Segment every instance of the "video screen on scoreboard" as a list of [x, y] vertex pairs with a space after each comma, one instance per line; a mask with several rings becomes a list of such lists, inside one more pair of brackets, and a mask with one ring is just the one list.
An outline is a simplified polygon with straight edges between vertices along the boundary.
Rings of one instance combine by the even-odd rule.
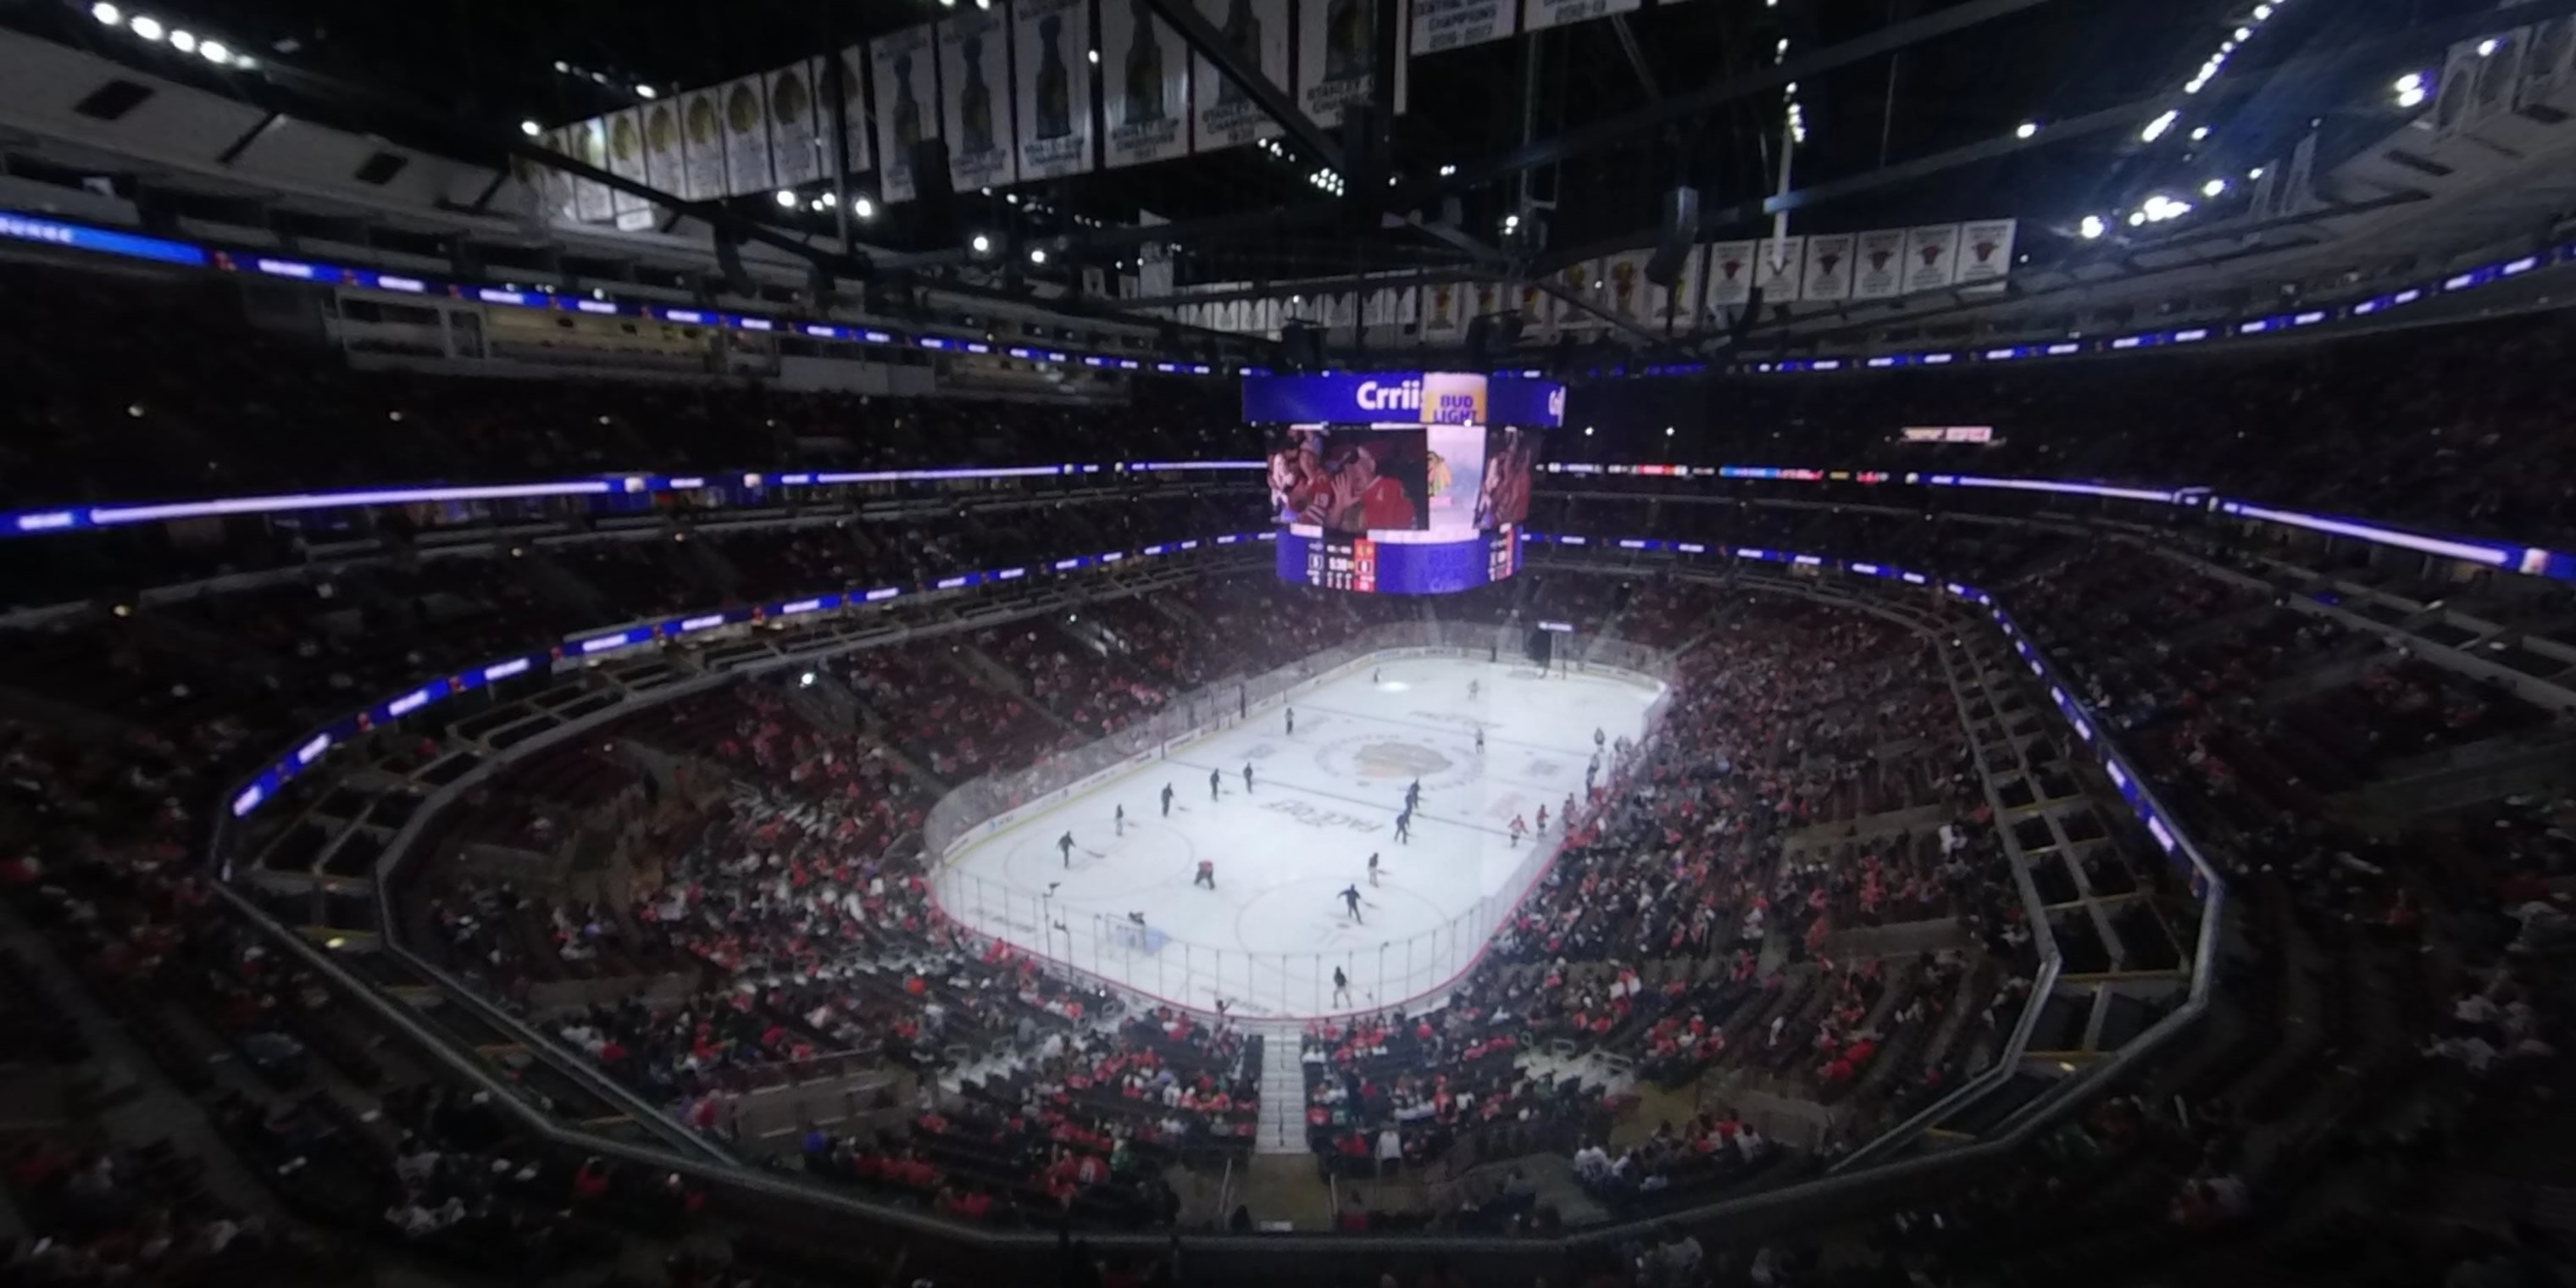
[[[1279, 524], [1310, 523], [1336, 533], [1408, 531], [1465, 534], [1491, 525], [1484, 521], [1490, 489], [1485, 469], [1488, 434], [1481, 426], [1431, 425], [1415, 427], [1290, 426], [1275, 434], [1267, 456], [1272, 519]], [[1526, 509], [1526, 478], [1518, 493]]]
[[1493, 426], [1483, 430], [1481, 473], [1471, 527], [1486, 530], [1527, 522], [1533, 476], [1540, 436], [1538, 431], [1514, 427]]

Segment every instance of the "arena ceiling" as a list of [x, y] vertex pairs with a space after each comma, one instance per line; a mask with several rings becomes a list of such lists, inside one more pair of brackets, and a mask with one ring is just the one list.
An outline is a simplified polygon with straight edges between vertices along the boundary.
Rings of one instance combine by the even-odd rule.
[[[1796, 91], [1807, 139], [1795, 150], [1793, 188], [1834, 195], [1798, 208], [1795, 231], [1822, 232], [2009, 215], [2023, 220], [2023, 250], [2045, 257], [2079, 212], [2118, 207], [2175, 169], [2259, 161], [2354, 102], [2388, 70], [2370, 61], [2266, 79], [2267, 69], [2494, 7], [2488, 0], [2267, 0], [2261, 36], [2236, 49], [2227, 74], [2253, 82], [2212, 117], [2209, 137], [2150, 149], [2132, 128], [2053, 138], [2045, 124], [2176, 92], [2259, 0], [1659, 0], [1638, 11], [1415, 60], [1408, 110], [1387, 134], [1388, 189], [1328, 197], [1308, 182], [1312, 158], [1282, 159], [1252, 147], [959, 197], [955, 210], [896, 204], [858, 234], [905, 266], [923, 269], [962, 257], [961, 227], [1073, 240], [1045, 273], [1131, 256], [1138, 216], [1148, 211], [1180, 226], [1179, 282], [1270, 281], [1395, 268], [1447, 269], [1488, 262], [1504, 216], [1542, 202], [1546, 245], [1513, 248], [1520, 263], [1646, 241], [1660, 193], [1686, 183], [1732, 220], [1703, 228], [1703, 237], [1768, 230], [1743, 210], [1777, 186], [1784, 108], [1777, 88], [1725, 97], [1718, 88], [1771, 70], [1785, 40], [1795, 61], [1871, 43], [1877, 51], [1801, 78]], [[218, 76], [90, 20], [88, 0], [35, 0], [0, 10], [1, 19], [105, 56], [204, 79], [272, 107], [476, 160], [497, 160], [518, 142], [519, 121], [570, 122], [634, 102], [638, 84], [667, 94], [841, 47], [953, 12], [937, 0], [818, 4], [805, 0], [731, 0], [719, 5], [638, 6], [594, 0], [538, 4], [475, 0], [353, 5], [330, 0], [176, 0], [155, 7], [262, 56], [267, 75]], [[831, 218], [737, 197], [732, 215], [799, 235], [829, 230]], [[1442, 236], [1388, 217], [1438, 222], [1454, 200], [1455, 230]], [[1924, 159], [1999, 141], [1993, 155], [1923, 165]], [[1911, 33], [1947, 18], [1956, 29], [1924, 39]], [[2027, 142], [2012, 138], [2022, 121], [2044, 127]]]

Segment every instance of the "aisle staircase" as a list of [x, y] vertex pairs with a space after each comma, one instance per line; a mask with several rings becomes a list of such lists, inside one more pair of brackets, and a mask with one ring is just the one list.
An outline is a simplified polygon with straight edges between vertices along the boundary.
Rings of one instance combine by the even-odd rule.
[[1260, 1116], [1256, 1152], [1264, 1154], [1297, 1154], [1306, 1153], [1304, 1083], [1301, 1059], [1302, 1027], [1291, 1021], [1246, 1026], [1248, 1033], [1258, 1033], [1263, 1039], [1264, 1058], [1260, 1076]]

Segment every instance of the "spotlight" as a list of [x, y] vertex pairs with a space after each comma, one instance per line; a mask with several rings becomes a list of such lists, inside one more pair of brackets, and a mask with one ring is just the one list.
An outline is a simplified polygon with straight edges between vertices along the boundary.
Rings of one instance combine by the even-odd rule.
[[2088, 213], [2079, 221], [2078, 230], [2081, 237], [2087, 240], [2099, 239], [2106, 231], [2105, 221], [2098, 215]]
[[1099, 50], [1095, 49], [1087, 50], [1087, 57], [1090, 64], [1098, 66], [1101, 60]]
[[531, 138], [539, 136], [542, 131], [540, 126], [536, 121], [524, 119], [519, 123], [519, 129], [523, 135]]
[[2141, 130], [2140, 137], [2143, 142], [2153, 142], [2160, 138], [2171, 129], [2178, 119], [2178, 110], [2168, 109], [2147, 123]]
[[648, 84], [638, 84], [633, 91], [638, 97], [649, 100], [658, 96], [655, 88]]
[[785, 208], [793, 208], [797, 203], [797, 195], [790, 189], [779, 189], [774, 196], [778, 205]]
[[2215, 198], [2223, 194], [2227, 189], [2228, 185], [2226, 180], [2222, 178], [2212, 178], [2203, 184], [2201, 190], [2205, 197]]
[[874, 204], [870, 198], [862, 196], [855, 199], [852, 209], [857, 216], [863, 219], [872, 218], [875, 212]]
[[2038, 123], [2031, 121], [2026, 121], [2021, 123], [2016, 127], [2015, 136], [2020, 139], [2026, 140], [2034, 137], [2039, 129]]
[[2500, 43], [2498, 39], [2490, 37], [2479, 42], [2477, 49], [2478, 55], [2483, 58], [2492, 56], [2500, 47]]
[[816, 682], [816, 674], [810, 670], [802, 673], [799, 682], [801, 687], [812, 687]]
[[228, 64], [231, 59], [231, 51], [223, 42], [209, 39], [201, 42], [198, 51], [203, 58], [218, 65]]
[[2422, 88], [2402, 91], [2397, 95], [2397, 103], [2402, 108], [2414, 108], [2423, 104], [2429, 96]]
[[102, 0], [91, 7], [90, 12], [94, 19], [103, 25], [115, 26], [122, 20], [122, 13], [116, 5]]
[[2200, 126], [2193, 129], [2188, 136], [2190, 140], [2197, 142], [2206, 139], [2210, 131], [2208, 126]]
[[169, 35], [169, 42], [174, 49], [181, 53], [192, 53], [197, 49], [198, 40], [194, 34], [184, 29], [172, 31]]
[[2396, 92], [2402, 94], [2422, 89], [2425, 77], [2419, 72], [2410, 72], [2397, 79], [2393, 87]]
[[2264, 167], [2258, 166], [2252, 168], [2248, 171], [2246, 176], [2249, 181], [2256, 181], [2261, 179], [2265, 172]]
[[1047, 254], [1043, 248], [1032, 247], [1028, 253], [1028, 259], [1033, 264], [1044, 265], [1047, 260]]
[[978, 233], [971, 238], [970, 247], [976, 254], [985, 254], [990, 252], [992, 244], [990, 239], [986, 234]]
[[165, 30], [162, 23], [146, 15], [135, 15], [128, 24], [129, 30], [136, 36], [147, 41], [159, 41], [163, 36]]

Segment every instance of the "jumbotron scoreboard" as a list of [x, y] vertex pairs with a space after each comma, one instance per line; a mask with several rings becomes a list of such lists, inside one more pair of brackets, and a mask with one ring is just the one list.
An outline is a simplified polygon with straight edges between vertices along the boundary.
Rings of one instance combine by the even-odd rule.
[[1519, 531], [1526, 519], [1531, 481], [1543, 431], [1562, 424], [1565, 390], [1556, 382], [1465, 373], [1356, 372], [1303, 376], [1248, 375], [1243, 386], [1246, 418], [1269, 429], [1268, 477], [1273, 521], [1278, 525], [1275, 572], [1284, 581], [1353, 593], [1442, 594], [1463, 591], [1509, 577], [1519, 568]]

